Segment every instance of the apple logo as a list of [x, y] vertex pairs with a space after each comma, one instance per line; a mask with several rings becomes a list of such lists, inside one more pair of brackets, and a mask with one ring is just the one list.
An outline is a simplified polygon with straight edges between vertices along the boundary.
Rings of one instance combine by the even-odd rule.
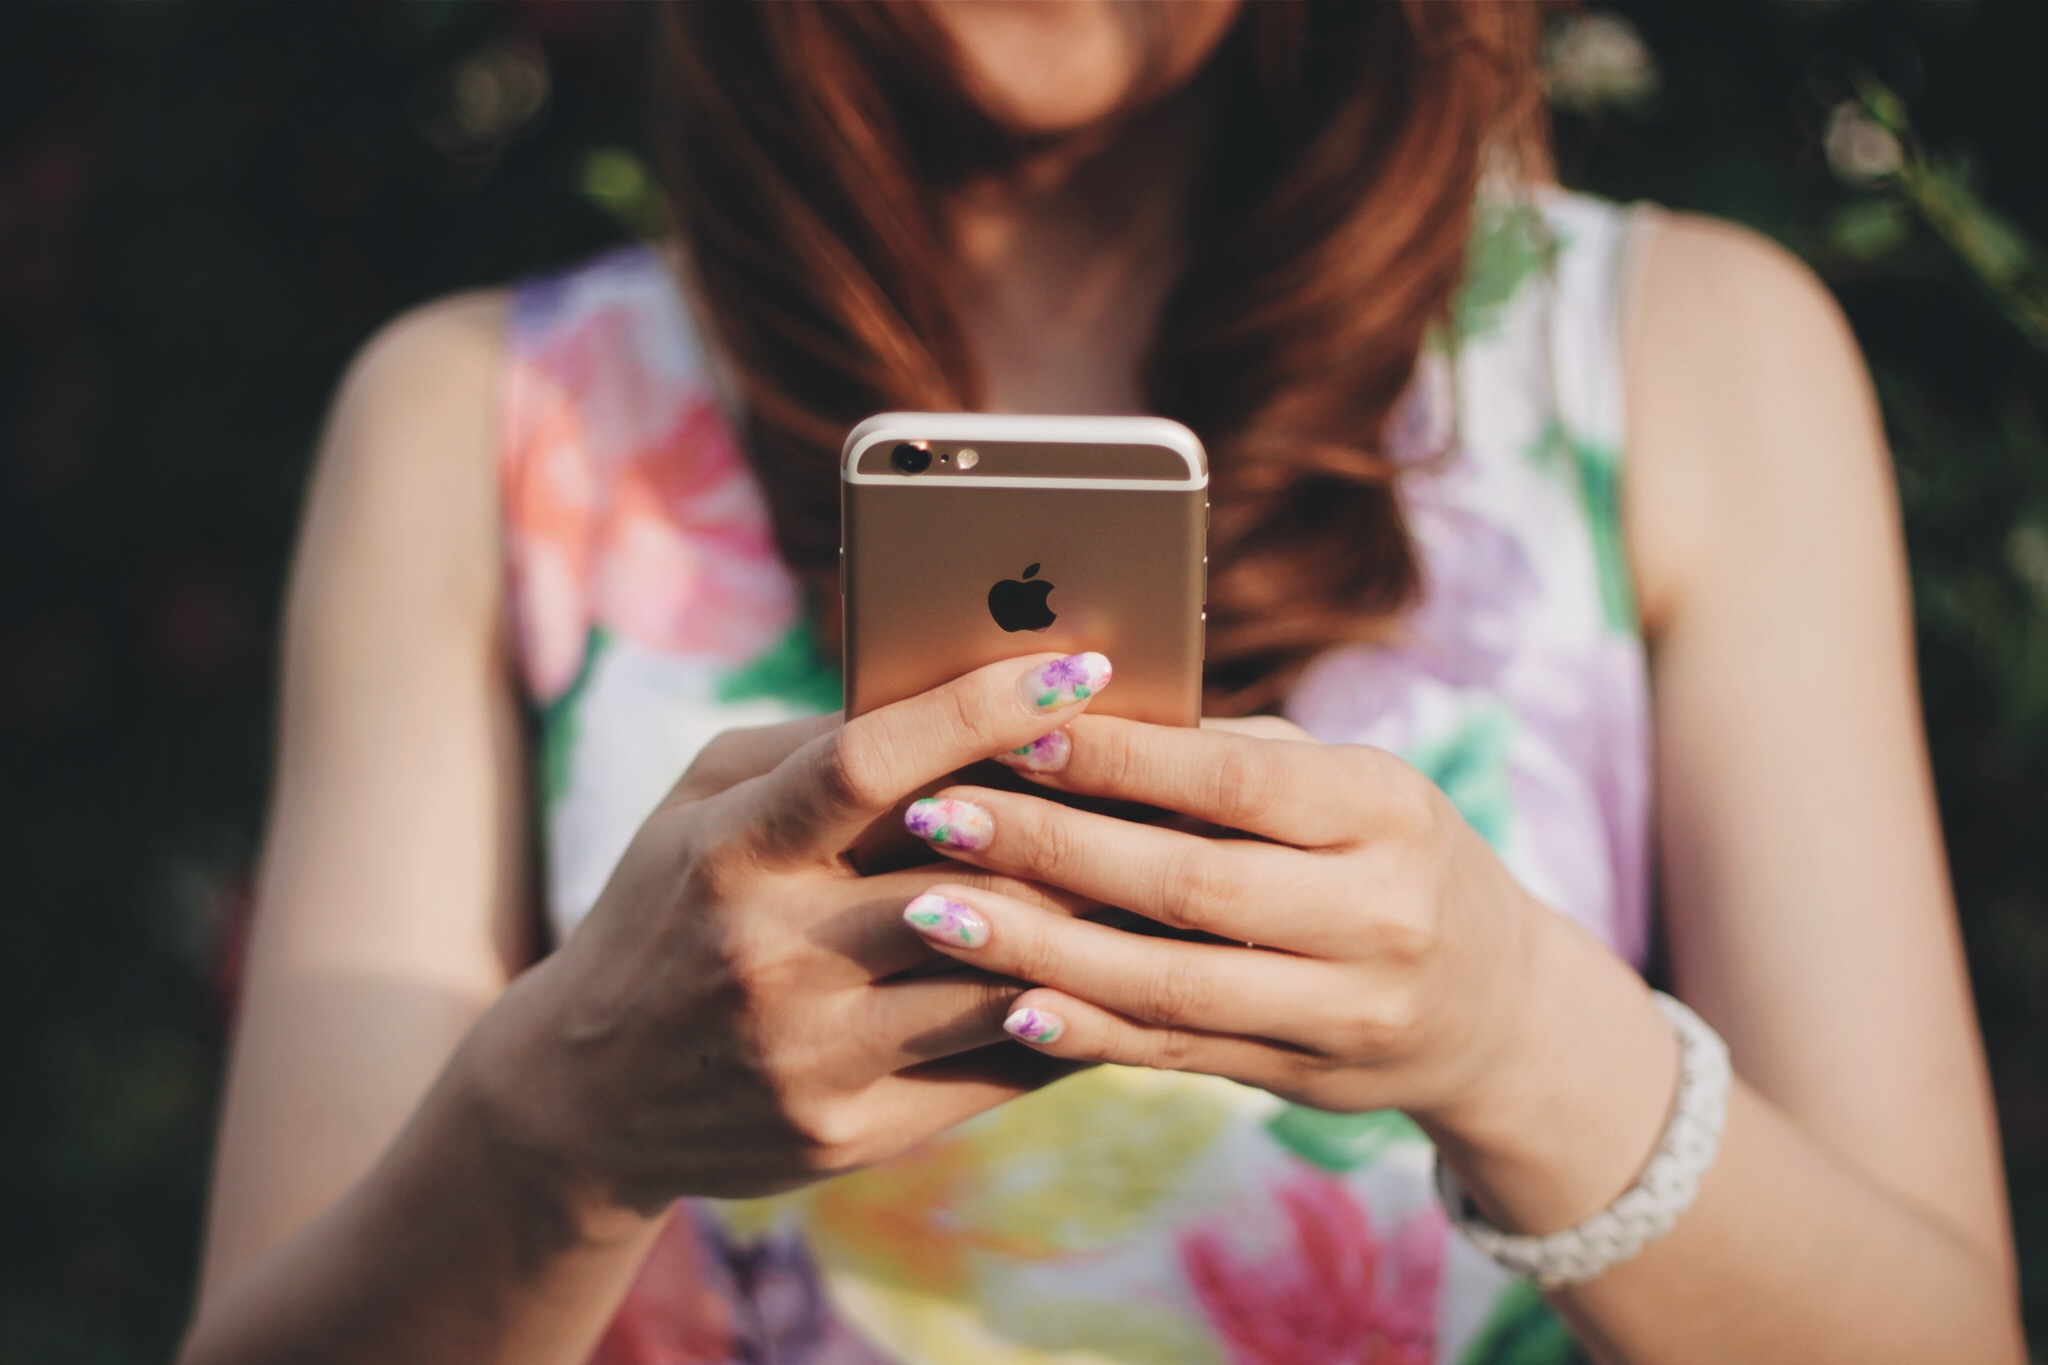
[[1057, 616], [1046, 601], [1056, 585], [1036, 578], [1041, 565], [1033, 562], [1024, 572], [1022, 579], [1007, 579], [997, 582], [988, 592], [988, 607], [995, 622], [1006, 632], [1043, 631], [1053, 624]]

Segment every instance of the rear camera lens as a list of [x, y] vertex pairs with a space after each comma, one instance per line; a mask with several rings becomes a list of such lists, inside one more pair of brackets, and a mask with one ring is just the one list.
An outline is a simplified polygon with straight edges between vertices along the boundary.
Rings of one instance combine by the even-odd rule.
[[911, 475], [922, 473], [930, 467], [932, 460], [931, 452], [922, 443], [904, 442], [895, 445], [892, 451], [892, 462], [899, 471]]

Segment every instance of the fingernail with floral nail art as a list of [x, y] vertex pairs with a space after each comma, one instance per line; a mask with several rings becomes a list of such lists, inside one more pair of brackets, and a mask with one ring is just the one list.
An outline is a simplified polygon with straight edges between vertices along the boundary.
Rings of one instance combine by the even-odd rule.
[[1024, 1041], [1037, 1044], [1047, 1044], [1055, 1041], [1064, 1033], [1065, 1022], [1056, 1015], [1028, 1007], [1015, 1011], [1005, 1019], [1003, 1027], [1011, 1035]]
[[1071, 755], [1071, 740], [1064, 730], [1055, 731], [1014, 750], [996, 756], [996, 760], [1013, 768], [1030, 772], [1047, 773], [1060, 771], [1066, 767]]
[[1020, 683], [1020, 694], [1027, 707], [1040, 712], [1053, 711], [1086, 699], [1103, 689], [1111, 680], [1113, 669], [1107, 657], [1097, 652], [1086, 652], [1057, 659], [1027, 671]]
[[914, 898], [903, 911], [903, 920], [927, 939], [955, 947], [974, 949], [984, 946], [990, 937], [990, 923], [977, 911], [968, 905], [935, 893], [924, 893]]
[[935, 844], [967, 851], [976, 851], [986, 847], [993, 838], [993, 819], [989, 810], [970, 802], [948, 798], [924, 798], [912, 803], [906, 810], [905, 825], [910, 832]]

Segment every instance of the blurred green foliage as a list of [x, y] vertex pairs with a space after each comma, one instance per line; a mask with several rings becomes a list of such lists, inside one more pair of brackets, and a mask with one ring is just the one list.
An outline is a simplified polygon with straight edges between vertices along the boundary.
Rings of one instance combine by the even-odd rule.
[[2048, 31], [2048, 7], [2021, 3], [1808, 3], [1627, 4], [1587, 12], [1625, 17], [1658, 71], [1654, 93], [1623, 108], [1595, 104], [1559, 118], [1560, 170], [1571, 184], [1736, 219], [1770, 234], [1803, 256], [1836, 291], [1871, 365], [1894, 449], [1911, 558], [1925, 709], [1944, 826], [1998, 1101], [2030, 1324], [2038, 1344], [2048, 1326], [2048, 371], [2047, 180], [2040, 175], [2048, 123], [2027, 95]]
[[[279, 588], [316, 427], [342, 363], [376, 324], [417, 300], [564, 262], [663, 222], [638, 127], [644, 13], [619, 2], [18, 3], [0, 7], [0, 580], [0, 847], [8, 946], [0, 958], [0, 1362], [162, 1360], [188, 1305], [220, 1053], [268, 767]], [[1912, 556], [1930, 741], [2000, 1108], [2032, 1321], [2048, 1326], [2048, 293], [2048, 136], [2030, 92], [2048, 41], [2048, 7], [2015, 0], [1788, 0], [1743, 4], [1598, 4], [1559, 16], [1549, 45], [1562, 177], [1574, 185], [1745, 221], [1801, 253], [1834, 287], [1871, 361], [1895, 449]]]

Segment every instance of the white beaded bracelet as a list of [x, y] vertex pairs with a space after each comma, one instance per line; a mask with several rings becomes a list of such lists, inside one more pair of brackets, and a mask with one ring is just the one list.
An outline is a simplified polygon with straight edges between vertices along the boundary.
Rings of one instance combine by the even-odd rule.
[[1636, 1255], [1645, 1245], [1668, 1232], [1695, 1199], [1702, 1178], [1714, 1159], [1723, 1127], [1732, 1074], [1727, 1047], [1717, 1033], [1684, 1004], [1660, 991], [1653, 1000], [1675, 1029], [1680, 1045], [1679, 1079], [1672, 1112], [1655, 1151], [1634, 1185], [1611, 1204], [1574, 1227], [1541, 1237], [1507, 1233], [1483, 1219], [1439, 1157], [1436, 1174], [1439, 1197], [1451, 1219], [1464, 1235], [1495, 1261], [1548, 1290], [1581, 1283]]

